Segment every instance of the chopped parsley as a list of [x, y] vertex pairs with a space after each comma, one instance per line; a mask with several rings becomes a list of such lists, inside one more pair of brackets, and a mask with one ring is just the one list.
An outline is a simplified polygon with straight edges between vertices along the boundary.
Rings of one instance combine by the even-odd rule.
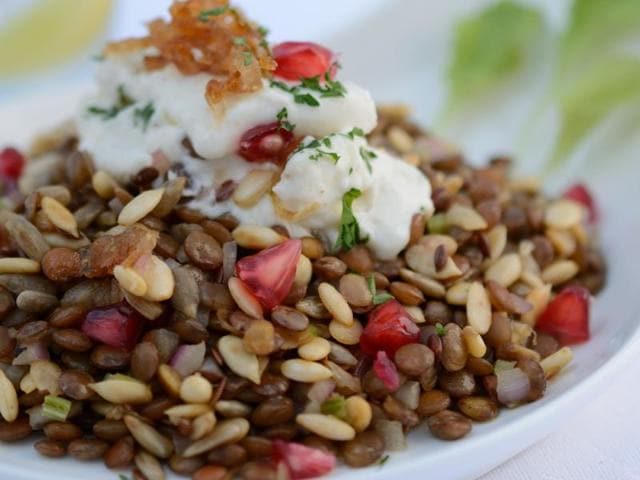
[[229, 6], [222, 6], [224, 7], [219, 7], [206, 10], [202, 10], [198, 15], [198, 18], [200, 21], [207, 22], [211, 16], [212, 17], [219, 16], [225, 13], [229, 10]]
[[378, 305], [386, 302], [395, 298], [390, 294], [385, 292], [381, 293], [377, 293], [374, 275], [372, 273], [367, 280], [369, 291], [371, 292], [373, 299], [373, 304]]
[[369, 173], [373, 173], [372, 172], [371, 160], [377, 158], [377, 154], [371, 150], [367, 150], [364, 146], [361, 146], [359, 150], [360, 155], [366, 164]]
[[134, 99], [129, 96], [124, 89], [123, 84], [117, 87], [117, 99], [115, 104], [108, 108], [93, 106], [88, 107], [88, 113], [98, 116], [101, 116], [105, 120], [111, 119], [115, 117], [123, 110], [135, 103]]
[[126, 475], [120, 474], [119, 473], [118, 479], [121, 480], [131, 480]]
[[269, 29], [261, 25], [257, 28], [258, 33], [263, 37], [266, 37], [269, 33]]
[[357, 244], [366, 243], [369, 237], [361, 237], [358, 223], [353, 213], [352, 208], [353, 201], [361, 196], [362, 192], [357, 189], [353, 188], [343, 194], [342, 205], [341, 223], [338, 237], [334, 248], [338, 249], [349, 250]]
[[322, 403], [320, 408], [322, 413], [326, 415], [332, 415], [342, 420], [346, 420], [347, 416], [347, 409], [344, 396], [337, 394], [333, 394], [330, 398], [326, 400]]
[[339, 161], [340, 157], [338, 153], [325, 151], [320, 149], [316, 149], [316, 153], [310, 155], [309, 159], [314, 161], [318, 161], [321, 158], [325, 158], [331, 161], [335, 164]]
[[248, 66], [252, 64], [253, 62], [253, 55], [252, 53], [248, 51], [241, 52], [244, 59], [244, 66]]
[[139, 122], [141, 122], [143, 131], [146, 131], [148, 127], [151, 118], [155, 112], [155, 110], [152, 102], [148, 102], [143, 108], [136, 108], [134, 111], [134, 125], [138, 126]]
[[247, 41], [245, 37], [239, 36], [235, 36], [232, 41], [234, 45], [241, 46], [245, 46], [247, 45]]
[[332, 146], [331, 140], [328, 136], [320, 140], [316, 139], [311, 140], [307, 145], [302, 144], [296, 149], [295, 153], [308, 149], [315, 149], [315, 153], [311, 154], [308, 158], [313, 161], [317, 161], [324, 158], [330, 161], [335, 164], [339, 161], [340, 157], [338, 153], [325, 150], [322, 149], [322, 146], [329, 148]]
[[435, 326], [435, 330], [437, 335], [439, 336], [443, 336], [445, 334], [445, 330], [443, 325], [441, 323], [437, 323]]
[[363, 137], [365, 136], [364, 132], [361, 128], [357, 127], [354, 127], [353, 129], [345, 134], [345, 136], [352, 140], [356, 137]]
[[279, 123], [279, 128], [287, 131], [291, 132], [295, 129], [295, 124], [290, 123], [288, 119], [288, 112], [286, 107], [284, 107], [277, 113], [276, 117]]
[[381, 467], [384, 466], [389, 459], [391, 457], [388, 455], [384, 455], [377, 463], [377, 465]]
[[290, 86], [282, 81], [272, 80], [270, 84], [273, 87], [278, 88], [293, 95], [295, 103], [304, 104], [309, 106], [316, 107], [320, 105], [319, 99], [311, 93], [307, 92], [302, 92], [301, 89], [304, 89], [319, 93], [320, 98], [329, 97], [344, 97], [347, 91], [340, 82], [332, 80], [327, 72], [325, 76], [324, 84], [320, 82], [320, 76], [306, 78], [302, 78], [300, 84], [295, 86]]

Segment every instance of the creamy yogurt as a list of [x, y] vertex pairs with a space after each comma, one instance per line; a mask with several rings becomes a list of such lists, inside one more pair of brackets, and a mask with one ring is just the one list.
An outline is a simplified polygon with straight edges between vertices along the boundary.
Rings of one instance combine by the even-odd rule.
[[[146, 71], [142, 65], [143, 52], [111, 57], [100, 64], [98, 75], [98, 91], [83, 103], [76, 117], [81, 148], [91, 154], [97, 167], [123, 179], [150, 164], [153, 151], [161, 149], [173, 163], [181, 163], [191, 178], [189, 206], [213, 217], [230, 212], [243, 223], [286, 226], [292, 236], [315, 234], [324, 238], [329, 245], [335, 245], [340, 226], [343, 194], [353, 188], [361, 192], [352, 207], [363, 237], [369, 236], [368, 245], [380, 259], [393, 258], [407, 245], [412, 215], [421, 212], [427, 216], [433, 213], [429, 181], [419, 170], [385, 151], [370, 147], [362, 134], [372, 131], [377, 121], [374, 102], [368, 92], [355, 84], [343, 82], [346, 92], [344, 97], [318, 98], [320, 105], [313, 107], [295, 102], [293, 95], [264, 81], [264, 88], [257, 92], [230, 97], [215, 111], [207, 104], [204, 95], [206, 85], [211, 77], [206, 74], [182, 76], [172, 64], [158, 71]], [[250, 208], [240, 208], [232, 199], [222, 202], [215, 202], [215, 189], [227, 180], [240, 181], [253, 169], [279, 169], [275, 165], [250, 163], [235, 154], [242, 134], [255, 126], [272, 122], [283, 107], [287, 109], [289, 122], [295, 125], [295, 135], [304, 137], [301, 148], [289, 157], [272, 192]], [[193, 158], [182, 143], [187, 137], [200, 158]], [[145, 121], [144, 108], [152, 105], [153, 112]], [[115, 105], [117, 112], [108, 113]]]

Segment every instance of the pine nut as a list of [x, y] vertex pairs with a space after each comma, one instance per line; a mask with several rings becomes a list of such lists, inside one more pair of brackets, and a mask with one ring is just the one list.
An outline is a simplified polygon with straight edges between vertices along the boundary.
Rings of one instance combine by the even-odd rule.
[[444, 298], [446, 293], [445, 287], [437, 281], [426, 276], [405, 268], [400, 270], [400, 277], [405, 281], [415, 286], [427, 295], [436, 298]]
[[195, 418], [192, 423], [192, 432], [190, 436], [190, 440], [198, 440], [211, 432], [215, 428], [217, 421], [214, 412], [207, 412]]
[[446, 212], [445, 217], [449, 225], [460, 227], [468, 231], [483, 230], [488, 226], [486, 221], [477, 211], [472, 208], [456, 203]]
[[78, 226], [75, 218], [73, 215], [64, 205], [54, 198], [44, 196], [41, 201], [41, 206], [43, 211], [50, 221], [58, 228], [68, 233], [77, 239], [79, 237], [78, 230]]
[[571, 260], [558, 260], [553, 263], [544, 269], [541, 275], [543, 282], [548, 283], [555, 286], [566, 282], [575, 276], [579, 272], [579, 267], [577, 263]]
[[110, 175], [103, 171], [99, 170], [94, 173], [92, 177], [92, 186], [94, 190], [101, 198], [106, 200], [112, 198], [114, 194], [114, 187], [117, 185], [115, 181]]
[[343, 323], [333, 320], [329, 324], [329, 331], [332, 337], [340, 343], [347, 345], [354, 345], [358, 344], [363, 330], [361, 323], [357, 320], [354, 321], [352, 325], [347, 327]]
[[560, 229], [566, 229], [581, 223], [583, 221], [585, 211], [582, 205], [572, 200], [564, 199], [559, 199], [550, 204], [546, 209], [544, 221], [547, 226]]
[[158, 368], [157, 372], [160, 383], [166, 392], [170, 395], [174, 397], [178, 397], [179, 395], [182, 380], [178, 372], [170, 366], [165, 364], [161, 364]]
[[169, 408], [164, 411], [165, 415], [171, 418], [184, 418], [189, 419], [198, 417], [212, 411], [211, 410], [211, 406], [204, 404], [184, 404], [182, 405], [177, 405]]
[[251, 414], [251, 408], [243, 403], [239, 401], [233, 400], [220, 400], [216, 403], [215, 408], [216, 412], [223, 416], [227, 418], [246, 417]]
[[11, 382], [7, 377], [3, 370], [0, 370], [0, 414], [6, 422], [13, 422], [18, 418], [19, 408], [17, 394], [15, 388]]
[[116, 404], [142, 404], [147, 403], [152, 400], [153, 396], [151, 390], [147, 385], [132, 378], [128, 379], [112, 378], [87, 385], [103, 398], [109, 402]]
[[175, 288], [175, 280], [173, 272], [163, 260], [154, 255], [144, 255], [135, 262], [132, 268], [143, 278], [147, 286], [147, 290], [144, 296], [145, 299], [152, 302], [158, 302], [170, 299], [173, 296]]
[[126, 226], [130, 226], [141, 220], [153, 211], [159, 203], [164, 193], [164, 188], [157, 188], [159, 189], [148, 190], [141, 193], [124, 206], [118, 217], [118, 224]]
[[253, 170], [240, 181], [233, 193], [232, 198], [237, 205], [242, 208], [249, 208], [257, 204], [266, 193], [271, 190], [272, 186], [277, 182], [278, 178], [277, 172], [270, 170]]
[[173, 450], [173, 442], [161, 434], [153, 427], [133, 415], [128, 414], [123, 417], [124, 422], [132, 436], [142, 447], [155, 456], [159, 458], [169, 458]]
[[472, 356], [478, 358], [482, 358], [485, 354], [487, 349], [483, 339], [477, 331], [473, 327], [469, 326], [465, 326], [462, 330], [462, 334], [467, 348], [468, 353]]
[[491, 319], [492, 313], [490, 300], [487, 292], [483, 285], [479, 282], [473, 282], [469, 288], [466, 309], [468, 324], [478, 333], [482, 335], [488, 332], [491, 325]]
[[421, 237], [417, 242], [429, 247], [435, 251], [435, 250], [439, 245], [443, 245], [447, 254], [452, 255], [457, 251], [458, 245], [455, 239], [449, 235], [439, 234], [429, 234]]
[[279, 244], [286, 240], [286, 238], [279, 234], [271, 228], [248, 224], [243, 224], [234, 229], [231, 235], [238, 245], [244, 248], [256, 250], [262, 250]]
[[515, 253], [510, 253], [502, 256], [498, 259], [489, 267], [485, 273], [485, 279], [493, 280], [507, 288], [514, 283], [520, 278], [522, 271], [522, 262], [519, 255]]
[[128, 267], [124, 267], [118, 264], [113, 270], [113, 274], [121, 287], [125, 290], [136, 296], [143, 297], [147, 291], [147, 285], [143, 278], [133, 269]]
[[298, 355], [305, 360], [312, 361], [318, 361], [328, 356], [331, 350], [331, 345], [327, 340], [321, 337], [315, 337], [310, 342], [306, 343], [298, 348]]
[[219, 339], [218, 344], [218, 349], [226, 364], [232, 371], [238, 375], [251, 381], [256, 384], [260, 384], [260, 367], [257, 356], [246, 351], [241, 339], [232, 335], [227, 335]]
[[162, 465], [160, 463], [155, 457], [143, 450], [139, 450], [134, 457], [134, 462], [136, 466], [143, 474], [147, 480], [165, 480], [165, 476]]
[[410, 306], [404, 305], [404, 307], [407, 312], [411, 317], [414, 323], [418, 324], [425, 323], [426, 319], [423, 310], [418, 306]]
[[29, 373], [37, 389], [41, 391], [47, 391], [52, 395], [59, 395], [61, 392], [59, 385], [59, 379], [62, 373], [62, 371], [58, 365], [48, 360], [36, 360], [31, 363]]
[[228, 281], [228, 289], [233, 299], [241, 310], [246, 314], [254, 318], [259, 319], [263, 317], [263, 310], [261, 305], [252, 293], [248, 289], [244, 283], [238, 277], [231, 277]]
[[311, 280], [313, 272], [313, 268], [310, 260], [304, 255], [300, 255], [299, 259], [297, 263], [295, 276], [294, 281], [294, 286], [300, 287], [304, 287], [308, 285]]
[[190, 458], [225, 444], [237, 442], [246, 436], [250, 428], [249, 422], [243, 418], [236, 418], [225, 420], [217, 424], [213, 431], [201, 439], [193, 443], [185, 449], [181, 456]]
[[564, 230], [552, 228], [548, 228], [545, 233], [545, 235], [550, 241], [560, 256], [565, 258], [572, 256], [577, 247], [577, 243], [576, 239], [568, 230]]
[[507, 234], [508, 232], [506, 226], [503, 224], [498, 224], [488, 231], [486, 235], [488, 245], [489, 249], [489, 257], [492, 261], [498, 258], [502, 255], [507, 244]]
[[303, 413], [296, 416], [296, 423], [308, 430], [326, 439], [338, 441], [347, 441], [354, 438], [356, 432], [352, 426], [341, 420], [332, 416], [315, 413]]
[[32, 259], [17, 257], [5, 257], [0, 259], [0, 274], [23, 274], [38, 273], [40, 270], [40, 263]]
[[345, 404], [347, 412], [347, 418], [349, 423], [354, 429], [358, 433], [365, 431], [371, 423], [372, 417], [372, 409], [370, 404], [363, 398], [359, 396], [352, 396], [346, 399]]
[[467, 304], [468, 295], [471, 287], [471, 282], [461, 281], [455, 283], [447, 290], [445, 298], [448, 304], [462, 306]]
[[387, 133], [387, 137], [393, 148], [399, 152], [404, 154], [409, 152], [413, 149], [414, 145], [414, 139], [407, 131], [402, 128], [395, 125], [390, 127]]
[[545, 358], [540, 361], [540, 364], [547, 378], [549, 378], [560, 372], [564, 367], [570, 363], [573, 358], [573, 354], [570, 348], [565, 346], [554, 353]]
[[418, 243], [408, 248], [405, 254], [405, 259], [408, 265], [412, 270], [432, 278], [439, 279], [445, 279], [458, 276], [462, 273], [451, 257], [447, 257], [446, 262], [443, 268], [437, 269], [434, 262], [435, 247]]
[[208, 403], [213, 393], [213, 388], [210, 382], [198, 373], [186, 377], [182, 382], [180, 389], [180, 398], [187, 403], [196, 404], [201, 404]]
[[332, 374], [331, 370], [321, 364], [301, 359], [291, 359], [283, 362], [281, 366], [281, 372], [285, 377], [295, 381], [307, 383], [313, 383], [331, 378]]
[[318, 286], [318, 294], [324, 306], [331, 314], [335, 320], [347, 326], [351, 326], [354, 322], [353, 313], [346, 300], [338, 290], [329, 283], [323, 282]]

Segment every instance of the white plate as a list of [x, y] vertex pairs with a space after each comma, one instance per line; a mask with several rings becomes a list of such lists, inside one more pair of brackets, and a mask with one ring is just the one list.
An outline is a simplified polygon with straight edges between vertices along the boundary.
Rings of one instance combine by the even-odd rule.
[[[410, 436], [409, 449], [403, 452], [394, 452], [385, 466], [356, 470], [340, 469], [333, 478], [347, 480], [362, 480], [403, 478], [464, 479], [473, 478], [491, 469], [539, 440], [561, 425], [603, 388], [607, 379], [616, 376], [630, 359], [640, 352], [640, 328], [637, 320], [640, 309], [637, 287], [640, 283], [640, 274], [637, 242], [640, 237], [640, 218], [634, 209], [640, 202], [640, 163], [628, 163], [622, 168], [602, 168], [582, 171], [579, 161], [571, 164], [553, 184], [558, 186], [565, 177], [578, 175], [593, 187], [602, 211], [602, 241], [610, 269], [607, 287], [592, 307], [592, 341], [575, 348], [575, 361], [563, 374], [549, 385], [547, 394], [541, 401], [509, 411], [503, 410], [495, 421], [485, 424], [475, 424], [472, 433], [463, 440], [450, 443], [435, 440], [420, 427]], [[345, 68], [362, 82], [374, 84], [374, 93], [384, 98], [416, 102], [421, 117], [428, 119], [438, 101], [433, 94], [443, 92], [434, 80], [432, 89], [419, 88], [417, 78], [428, 81], [436, 77], [432, 70], [441, 68], [442, 60], [434, 57], [434, 67], [416, 71], [415, 58], [398, 56], [393, 71], [401, 88], [394, 91], [382, 79], [385, 73], [368, 69], [363, 56], [378, 48], [373, 35], [369, 31], [370, 42], [362, 40], [368, 29], [362, 28], [337, 37], [345, 40], [357, 36], [361, 40], [358, 47], [353, 43], [336, 42], [353, 46], [345, 50], [345, 65], [349, 65], [349, 59], [361, 58], [356, 68]], [[0, 108], [0, 145], [7, 143], [24, 145], [33, 134], [65, 117], [84, 88], [75, 87], [70, 90], [58, 90], [15, 102]], [[117, 472], [106, 470], [101, 463], [82, 463], [72, 460], [49, 460], [36, 455], [29, 441], [18, 445], [0, 445], [0, 478], [19, 480], [47, 480], [53, 477], [69, 480], [101, 479], [110, 480], [117, 478]], [[402, 29], [401, 19], [394, 23], [392, 16], [407, 10], [385, 10], [386, 25], [390, 26], [385, 39], [396, 38], [408, 43], [416, 34], [416, 28]], [[421, 32], [433, 31], [431, 52], [443, 45], [443, 24], [438, 26], [435, 15]], [[486, 145], [475, 148], [474, 154], [501, 146], [494, 136]], [[410, 1], [417, 8], [429, 2]], [[596, 134], [593, 141], [597, 150], [598, 138]]]

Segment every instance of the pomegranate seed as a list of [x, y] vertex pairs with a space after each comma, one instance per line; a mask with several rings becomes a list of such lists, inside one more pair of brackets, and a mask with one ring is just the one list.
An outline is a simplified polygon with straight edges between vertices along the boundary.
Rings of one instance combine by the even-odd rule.
[[142, 330], [143, 320], [128, 304], [123, 303], [121, 304], [91, 310], [86, 316], [82, 324], [81, 328], [84, 333], [92, 339], [114, 347], [122, 348], [130, 350], [136, 345], [138, 338]]
[[380, 351], [385, 351], [391, 358], [395, 354], [396, 350], [402, 346], [411, 343], [417, 343], [419, 336], [419, 328], [411, 319], [405, 308], [401, 304], [395, 300], [391, 300], [379, 306], [369, 313], [368, 322], [362, 334], [360, 341], [361, 348], [367, 355], [374, 356]]
[[19, 151], [14, 148], [9, 147], [0, 151], [0, 178], [12, 180], [16, 180], [21, 176], [25, 161], [23, 156]]
[[599, 218], [599, 211], [593, 196], [585, 184], [581, 183], [577, 183], [566, 190], [562, 197], [573, 200], [583, 205], [588, 210], [588, 219], [589, 223], [596, 223]]
[[319, 477], [329, 473], [336, 467], [336, 460], [335, 456], [319, 449], [313, 448], [297, 443], [277, 439], [273, 441], [273, 455], [275, 464], [284, 463], [290, 475], [290, 480], [299, 480]]
[[277, 65], [274, 76], [287, 80], [296, 81], [302, 78], [306, 78], [318, 76], [323, 77], [327, 72], [332, 79], [335, 74], [335, 56], [333, 52], [317, 44], [309, 42], [284, 42], [273, 47], [272, 52]]
[[396, 366], [390, 359], [385, 351], [380, 351], [376, 353], [376, 358], [373, 365], [373, 369], [376, 376], [385, 384], [386, 388], [392, 392], [397, 390], [400, 385], [400, 378]]
[[590, 294], [585, 288], [576, 286], [570, 286], [565, 288], [552, 300], [544, 311], [540, 316], [536, 324], [536, 329], [542, 332], [548, 333], [554, 336], [561, 344], [565, 345], [579, 343], [588, 340], [590, 336], [589, 331], [589, 312]]
[[274, 122], [268, 124], [260, 125], [249, 130], [242, 135], [238, 152], [239, 155], [249, 162], [270, 162], [278, 164], [284, 163], [290, 154], [296, 147], [298, 142], [294, 137], [293, 133], [282, 128], [278, 122]]
[[237, 275], [265, 308], [272, 309], [281, 303], [287, 296], [293, 284], [296, 270], [296, 266], [301, 254], [301, 240], [291, 239], [273, 247], [264, 250], [254, 255], [244, 257], [236, 263], [236, 271]]

